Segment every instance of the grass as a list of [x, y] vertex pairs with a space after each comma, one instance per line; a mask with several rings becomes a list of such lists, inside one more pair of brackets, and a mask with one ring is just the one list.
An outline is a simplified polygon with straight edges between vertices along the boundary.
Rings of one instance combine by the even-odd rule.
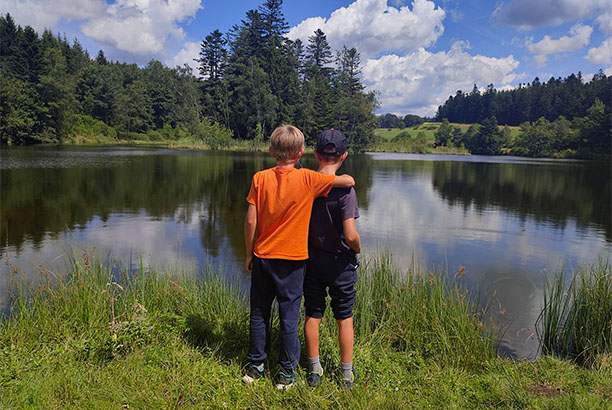
[[[427, 123], [418, 126], [401, 129], [397, 128], [393, 129], [376, 129], [375, 133], [378, 138], [377, 142], [368, 147], [368, 151], [375, 152], [396, 152], [409, 153], [432, 154], [461, 155], [470, 155], [466, 149], [458, 147], [448, 147], [444, 146], [436, 147], [433, 146], [435, 139], [434, 132], [439, 128], [439, 124]], [[420, 133], [423, 136], [419, 137]]]
[[612, 268], [609, 260], [601, 259], [597, 264], [590, 266], [583, 266], [571, 277], [568, 284], [565, 278], [564, 272], [557, 273], [553, 279], [549, 280], [545, 289], [543, 310], [538, 319], [538, 327], [543, 352], [565, 358], [570, 358], [580, 363], [591, 364], [601, 355], [612, 351]]
[[[427, 122], [420, 125], [402, 129], [398, 128], [380, 128], [375, 130], [375, 134], [378, 138], [378, 142], [367, 149], [374, 152], [394, 152], [417, 153], [434, 154], [457, 155], [469, 155], [469, 153], [465, 148], [457, 147], [433, 146], [435, 141], [435, 133], [442, 124], [439, 122]], [[513, 126], [509, 126], [511, 141], [514, 141], [521, 133], [520, 127]], [[464, 132], [469, 128], [471, 124], [450, 123], [451, 125], [459, 128]], [[426, 144], [415, 144], [419, 133], [423, 133], [426, 140]], [[396, 137], [403, 132], [407, 133], [411, 138], [397, 139]], [[505, 126], [498, 126], [501, 131]]]
[[[338, 355], [335, 323], [327, 311], [321, 330], [321, 355], [326, 377], [318, 389], [312, 390], [301, 384], [286, 392], [278, 392], [268, 377], [251, 387], [240, 382], [240, 373], [248, 343], [248, 302], [238, 280], [228, 279], [211, 267], [199, 277], [189, 270], [169, 272], [141, 265], [132, 273], [113, 263], [102, 263], [91, 250], [72, 258], [72, 267], [66, 277], [41, 269], [39, 283], [27, 286], [16, 278], [11, 313], [0, 325], [0, 408], [101, 408], [250, 408], [275, 409], [296, 408], [317, 409], [350, 408], [609, 408], [612, 397], [612, 360], [608, 354], [600, 354], [589, 368], [548, 356], [536, 362], [521, 362], [498, 358], [495, 354], [495, 333], [488, 333], [482, 321], [484, 310], [480, 295], [465, 291], [463, 269], [454, 274], [424, 271], [416, 265], [407, 271], [398, 270], [387, 253], [366, 260], [360, 268], [355, 313], [357, 383], [350, 393], [340, 389], [331, 376], [337, 367]], [[276, 352], [278, 324], [274, 324], [272, 352]]]

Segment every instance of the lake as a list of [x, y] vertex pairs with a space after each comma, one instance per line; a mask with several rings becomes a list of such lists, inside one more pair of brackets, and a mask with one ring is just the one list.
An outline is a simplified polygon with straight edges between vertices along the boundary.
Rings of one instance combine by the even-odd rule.
[[[501, 355], [532, 358], [538, 355], [533, 326], [541, 307], [544, 278], [564, 266], [595, 262], [600, 257], [609, 257], [612, 251], [611, 188], [611, 162], [524, 159], [507, 157], [377, 154], [350, 155], [340, 171], [354, 175], [361, 217], [356, 221], [366, 256], [389, 248], [397, 264], [406, 268], [415, 262], [428, 269], [445, 269], [451, 276], [463, 265], [470, 286], [483, 285], [492, 299], [492, 314], [504, 313], [502, 319], [507, 328], [500, 350]], [[156, 267], [203, 267], [210, 263], [227, 274], [238, 273], [248, 284], [248, 275], [241, 270], [244, 257], [243, 221], [252, 173], [275, 164], [269, 155], [261, 153], [195, 151], [140, 147], [2, 147], [0, 177], [0, 311], [7, 311], [11, 266], [18, 267], [28, 280], [37, 280], [39, 269], [64, 270], [64, 254], [71, 249], [94, 247], [103, 258], [116, 258], [126, 264], [139, 262]], [[315, 158], [306, 155], [301, 164], [316, 169]]]

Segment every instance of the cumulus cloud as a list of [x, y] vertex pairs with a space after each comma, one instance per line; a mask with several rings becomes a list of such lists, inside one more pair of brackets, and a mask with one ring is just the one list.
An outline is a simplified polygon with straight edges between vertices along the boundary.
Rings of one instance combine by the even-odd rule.
[[165, 63], [170, 67], [189, 65], [192, 69], [194, 75], [198, 75], [198, 63], [194, 60], [200, 58], [199, 53], [201, 48], [200, 43], [196, 42], [186, 42], [181, 50], [173, 57], [166, 60]]
[[558, 39], [552, 39], [550, 36], [546, 35], [541, 41], [534, 43], [531, 38], [527, 39], [526, 45], [529, 51], [534, 54], [534, 59], [538, 67], [542, 67], [546, 62], [548, 55], [575, 51], [588, 45], [590, 41], [590, 37], [593, 30], [590, 26], [578, 24], [574, 26], [570, 29], [570, 36], [563, 36]]
[[442, 23], [446, 13], [429, 0], [413, 0], [411, 9], [407, 6], [397, 8], [388, 5], [386, 0], [357, 0], [348, 6], [337, 9], [331, 14], [329, 18], [317, 17], [308, 18], [289, 30], [288, 36], [291, 40], [300, 39], [307, 44], [308, 38], [315, 30], [320, 29], [326, 34], [330, 46], [334, 49], [340, 49], [345, 45], [349, 47], [356, 47], [364, 58], [375, 56], [386, 51], [402, 53], [410, 52], [433, 45], [442, 34], [444, 30]]
[[[587, 17], [592, 17], [606, 13], [610, 13], [610, 0], [541, 0], [537, 1], [529, 0], [510, 0], [507, 5], [503, 3], [493, 12], [493, 20], [502, 24], [528, 30], [536, 27], [553, 26]], [[605, 23], [597, 21], [600, 25]]]
[[[598, 16], [595, 20], [596, 22], [599, 26], [600, 30], [609, 35], [611, 35], [612, 33], [612, 10], [609, 11], [604, 13]], [[610, 8], [612, 9], [612, 5]]]
[[176, 0], [172, 1], [158, 0], [117, 0], [112, 4], [107, 6], [105, 11], [102, 15], [90, 19], [81, 27], [84, 34], [91, 38], [104, 44], [110, 45], [119, 50], [128, 52], [137, 55], [163, 55], [168, 40], [182, 41], [185, 36], [183, 29], [177, 24], [194, 15], [202, 7], [199, 0]]
[[523, 75], [513, 73], [520, 63], [511, 55], [504, 58], [495, 58], [478, 55], [471, 55], [465, 50], [469, 44], [456, 41], [448, 52], [432, 53], [422, 48], [405, 56], [387, 55], [380, 58], [367, 60], [362, 71], [363, 81], [365, 85], [380, 92], [379, 100], [385, 112], [412, 113], [423, 115], [433, 115], [439, 105], [458, 90], [470, 91], [475, 83], [479, 85], [492, 83], [499, 87], [518, 79]]
[[56, 0], [52, 2], [47, 0], [0, 0], [0, 10], [2, 14], [6, 13], [10, 13], [17, 23], [23, 26], [29, 25], [40, 32], [47, 28], [51, 29], [56, 25], [60, 18], [64, 18], [67, 20], [78, 20], [92, 18], [100, 15], [104, 12], [106, 4], [104, 0], [80, 0], [75, 2], [74, 0]]
[[603, 64], [612, 65], [612, 36], [603, 41], [599, 47], [591, 48], [585, 58], [591, 63], [596, 64]]

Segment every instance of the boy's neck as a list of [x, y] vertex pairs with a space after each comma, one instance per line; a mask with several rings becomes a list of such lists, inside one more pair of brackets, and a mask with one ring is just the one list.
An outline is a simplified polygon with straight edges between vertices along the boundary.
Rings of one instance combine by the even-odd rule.
[[290, 159], [292, 160], [282, 161], [277, 160], [277, 167], [288, 168], [295, 168], [296, 165], [299, 159]]
[[318, 172], [328, 175], [335, 175], [338, 168], [337, 164], [327, 163], [320, 162]]

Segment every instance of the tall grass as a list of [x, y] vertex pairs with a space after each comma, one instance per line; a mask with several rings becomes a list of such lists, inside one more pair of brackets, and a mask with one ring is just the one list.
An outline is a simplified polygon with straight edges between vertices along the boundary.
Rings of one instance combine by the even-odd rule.
[[[12, 316], [1, 325], [0, 343], [11, 343], [25, 346], [33, 344], [78, 343], [84, 354], [107, 360], [135, 349], [140, 345], [166, 339], [161, 329], [179, 333], [198, 346], [210, 345], [229, 351], [233, 349], [243, 350], [248, 341], [248, 304], [240, 282], [208, 267], [201, 278], [193, 272], [174, 272], [154, 271], [141, 264], [132, 272], [117, 265], [100, 261], [94, 251], [85, 249], [82, 253], [71, 256], [69, 274], [64, 279], [49, 271], [41, 271], [42, 281], [35, 285], [19, 284], [13, 297]], [[387, 349], [415, 353], [423, 358], [474, 366], [495, 355], [495, 341], [483, 324], [484, 311], [477, 293], [470, 293], [463, 282], [461, 272], [449, 280], [445, 272], [425, 273], [416, 265], [404, 273], [395, 266], [389, 253], [384, 252], [364, 262], [359, 271], [355, 309], [355, 330], [357, 339]]]
[[9, 317], [0, 324], [0, 345], [16, 345], [26, 349], [43, 349], [64, 346], [87, 361], [91, 359], [105, 361], [125, 354], [150, 343], [164, 343], [176, 334], [200, 346], [232, 348], [222, 340], [236, 340], [232, 330], [247, 320], [246, 297], [237, 282], [228, 279], [209, 265], [200, 278], [192, 272], [153, 271], [141, 262], [136, 269], [126, 269], [117, 263], [101, 261], [94, 250], [84, 249], [82, 253], [69, 255], [69, 273], [62, 276], [44, 269], [40, 269], [41, 280], [33, 284], [16, 281]]
[[[523, 407], [565, 407], [570, 402], [581, 408], [597, 408], [611, 398], [609, 370], [581, 370], [546, 357], [541, 363], [512, 362], [495, 358], [495, 343], [483, 322], [484, 309], [479, 295], [465, 289], [465, 269], [453, 274], [425, 271], [416, 264], [405, 272], [397, 268], [387, 252], [368, 259], [360, 266], [355, 313], [355, 363], [359, 379], [350, 394], [341, 390], [332, 377], [338, 358], [337, 326], [328, 308], [321, 329], [321, 355], [326, 374], [320, 388], [311, 391], [303, 382], [288, 392], [278, 392], [267, 377], [255, 386], [246, 386], [240, 382], [240, 372], [248, 346], [248, 305], [242, 277], [230, 278], [211, 265], [203, 273], [190, 269], [156, 270], [141, 263], [128, 269], [111, 261], [98, 260], [95, 251], [86, 249], [71, 257], [71, 267], [65, 276], [42, 269], [37, 284], [16, 283], [9, 315], [0, 321], [0, 408], [309, 408], [445, 408], [451, 404], [458, 408]], [[555, 397], [554, 406], [532, 388], [534, 378], [555, 392], [570, 384], [571, 397]], [[278, 350], [278, 324], [273, 327], [272, 354]]]
[[544, 299], [542, 311], [538, 318], [537, 323], [538, 334], [541, 340], [543, 353], [573, 359], [579, 363], [588, 365], [593, 364], [599, 355], [612, 353], [612, 270], [609, 259], [602, 259], [596, 264], [581, 267], [573, 273], [568, 283], [565, 278], [564, 271], [558, 272], [554, 278], [548, 280], [544, 290]]
[[485, 323], [487, 307], [486, 299], [482, 298], [479, 291], [469, 291], [465, 283], [466, 270], [461, 267], [459, 272], [451, 276], [445, 271], [425, 272], [416, 262], [406, 271], [400, 270], [393, 262], [391, 256], [387, 251], [382, 253], [366, 262], [366, 266], [360, 273], [357, 289], [357, 299], [355, 307], [356, 337], [368, 340], [379, 340], [389, 348], [397, 351], [412, 352], [425, 360], [433, 359], [441, 362], [470, 367], [478, 367], [495, 356], [500, 334], [491, 323]]

